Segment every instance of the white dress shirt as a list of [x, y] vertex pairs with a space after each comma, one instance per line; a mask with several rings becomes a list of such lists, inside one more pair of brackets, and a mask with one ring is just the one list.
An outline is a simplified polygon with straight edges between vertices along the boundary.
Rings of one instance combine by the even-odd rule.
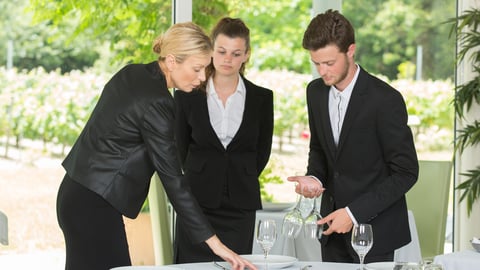
[[[353, 89], [358, 77], [360, 69], [357, 64], [357, 69], [353, 79], [343, 91], [339, 91], [336, 87], [332, 85], [329, 92], [329, 112], [332, 130], [335, 143], [338, 146], [339, 139], [341, 132], [342, 127], [348, 105]], [[346, 207], [347, 212], [355, 225], [358, 223], [348, 207]], [[312, 177], [319, 180], [323, 187], [323, 183], [318, 179], [312, 175]]]
[[210, 120], [211, 125], [225, 149], [231, 141], [237, 132], [243, 119], [243, 114], [245, 106], [245, 102], [246, 90], [245, 85], [239, 74], [239, 79], [237, 87], [234, 93], [228, 97], [224, 106], [217, 94], [215, 88], [212, 78], [209, 78], [206, 90], [207, 92], [207, 102]]
[[332, 130], [334, 138], [335, 144], [338, 145], [338, 143], [345, 115], [352, 92], [354, 86], [358, 77], [360, 69], [357, 64], [357, 70], [352, 80], [349, 84], [343, 91], [339, 91], [336, 87], [332, 85], [329, 92], [329, 111], [331, 123]]

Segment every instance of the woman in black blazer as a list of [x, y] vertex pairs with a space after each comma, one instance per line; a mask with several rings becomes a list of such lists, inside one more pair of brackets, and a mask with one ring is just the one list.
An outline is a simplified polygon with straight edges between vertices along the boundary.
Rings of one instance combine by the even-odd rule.
[[66, 173], [58, 191], [57, 206], [58, 222], [66, 238], [66, 270], [105, 270], [119, 266], [131, 265], [122, 214], [132, 219], [137, 216], [149, 190], [150, 180], [155, 170], [158, 174], [170, 200], [184, 223], [185, 228], [194, 243], [205, 242], [218, 255], [232, 264], [236, 270], [254, 266], [230, 250], [220, 242], [191, 193], [187, 182], [183, 179], [174, 139], [174, 101], [168, 88], [178, 88], [188, 92], [197, 87], [205, 80], [205, 68], [211, 61], [212, 45], [210, 40], [199, 27], [192, 23], [181, 23], [173, 26], [154, 43], [154, 52], [159, 55], [158, 60], [147, 64], [132, 64], [125, 67], [112, 77], [105, 87], [95, 108], [81, 134], [63, 163]]
[[[207, 81], [200, 90], [187, 93], [178, 91], [174, 94], [177, 107], [176, 131], [177, 143], [185, 175], [191, 185], [192, 191], [220, 239], [233, 250], [240, 254], [250, 254], [252, 250], [256, 210], [262, 208], [258, 178], [268, 161], [270, 155], [273, 130], [273, 92], [254, 84], [243, 77], [244, 68], [250, 54], [249, 29], [240, 19], [224, 18], [213, 28], [212, 37], [214, 44], [213, 62], [207, 69]], [[192, 243], [188, 237], [184, 219], [180, 216], [177, 220], [174, 251], [176, 263], [197, 262], [219, 260], [204, 244]]]

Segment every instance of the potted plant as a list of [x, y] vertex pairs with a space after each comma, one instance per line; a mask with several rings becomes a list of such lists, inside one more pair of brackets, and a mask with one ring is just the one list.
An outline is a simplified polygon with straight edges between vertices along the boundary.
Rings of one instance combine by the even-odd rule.
[[[457, 86], [454, 101], [455, 113], [459, 120], [465, 121], [466, 125], [457, 131], [455, 151], [461, 155], [466, 148], [479, 145], [480, 141], [480, 121], [476, 119], [467, 122], [466, 116], [472, 107], [472, 105], [480, 105], [480, 13], [479, 9], [473, 8], [465, 11], [462, 15], [448, 21], [452, 26], [450, 36], [455, 34], [457, 40], [461, 46], [456, 58], [458, 64], [462, 61], [471, 61], [474, 73], [474, 77], [469, 81]], [[459, 174], [467, 178], [455, 188], [461, 191], [460, 202], [466, 199], [468, 216], [472, 210], [473, 204], [480, 198], [480, 165], [475, 168]]]

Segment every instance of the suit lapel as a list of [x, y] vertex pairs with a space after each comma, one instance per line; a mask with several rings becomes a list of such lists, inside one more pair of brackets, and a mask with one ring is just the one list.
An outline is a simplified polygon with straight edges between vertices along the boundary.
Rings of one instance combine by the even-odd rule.
[[321, 116], [322, 114], [322, 124], [324, 135], [327, 141], [328, 148], [330, 152], [335, 159], [336, 156], [337, 148], [335, 144], [332, 129], [329, 110], [329, 92], [330, 87], [328, 86], [327, 85], [325, 91], [321, 91], [322, 96], [320, 100], [323, 100], [323, 104], [321, 104], [320, 108], [322, 111]]
[[255, 112], [258, 110], [255, 110], [256, 105], [257, 101], [257, 98], [255, 98], [255, 93], [253, 85], [248, 81], [245, 79], [243, 79], [245, 86], [246, 90], [245, 97], [245, 101], [244, 110], [241, 123], [240, 124], [239, 128], [236, 133], [232, 140], [227, 147], [227, 149], [229, 149], [234, 146], [235, 146], [236, 142], [241, 138], [242, 134], [243, 133], [247, 131], [247, 129], [244, 124], [249, 122], [251, 117], [255, 117]]
[[[333, 136], [330, 119], [328, 103], [329, 95], [329, 91], [330, 87], [323, 84], [323, 81], [317, 89], [312, 89], [310, 98], [313, 105], [310, 106], [313, 114], [320, 116], [319, 118], [315, 118], [316, 120], [315, 127], [318, 134], [322, 134], [326, 141], [327, 148], [331, 154], [332, 159], [334, 159], [336, 155], [336, 147], [334, 141]], [[320, 104], [316, 105], [317, 101]]]
[[364, 100], [366, 96], [366, 89], [365, 74], [363, 70], [361, 69], [351, 95], [350, 100], [348, 105], [339, 139], [339, 143], [337, 149], [337, 154], [340, 153], [343, 145], [355, 120], [355, 119], [362, 107], [362, 104], [364, 104]]
[[198, 94], [198, 98], [199, 99], [190, 105], [195, 106], [195, 105], [199, 107], [198, 110], [192, 110], [192, 112], [200, 114], [199, 115], [199, 117], [194, 117], [194, 119], [198, 119], [203, 123], [197, 123], [201, 127], [205, 127], [205, 132], [208, 132], [208, 136], [214, 145], [219, 148], [224, 149], [224, 148], [221, 142], [211, 124], [208, 110], [207, 97], [205, 94], [202, 93]]

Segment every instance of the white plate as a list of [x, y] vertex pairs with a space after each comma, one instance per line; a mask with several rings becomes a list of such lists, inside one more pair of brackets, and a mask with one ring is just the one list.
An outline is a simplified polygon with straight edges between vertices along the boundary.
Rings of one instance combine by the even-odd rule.
[[371, 270], [391, 270], [394, 268], [395, 264], [394, 262], [376, 262], [374, 263], [369, 263], [365, 265], [366, 269]]
[[123, 267], [118, 267], [112, 268], [109, 270], [183, 270], [180, 268], [168, 266], [121, 266]]
[[[268, 268], [282, 268], [290, 266], [294, 264], [294, 263], [298, 261], [298, 259], [294, 257], [279, 255], [268, 255], [267, 260], [266, 260], [268, 264]], [[248, 260], [253, 263], [253, 264], [259, 268], [264, 268], [265, 264], [265, 260], [263, 255], [257, 255], [253, 254], [255, 255], [242, 255], [240, 256]]]
[[295, 202], [286, 202], [282, 203], [274, 202], [262, 202], [262, 204], [263, 210], [268, 211], [282, 211], [291, 208], [293, 208], [295, 204]]

